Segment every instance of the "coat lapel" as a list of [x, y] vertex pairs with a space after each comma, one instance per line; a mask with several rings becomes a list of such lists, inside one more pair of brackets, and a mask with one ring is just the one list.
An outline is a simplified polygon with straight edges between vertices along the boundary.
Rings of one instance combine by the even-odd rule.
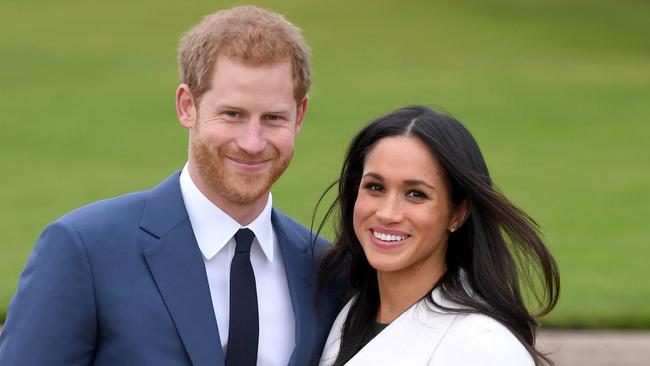
[[317, 329], [317, 316], [315, 306], [315, 270], [309, 249], [309, 239], [295, 229], [295, 223], [277, 211], [273, 209], [272, 218], [273, 225], [280, 246], [285, 267], [295, 320], [295, 348], [288, 365], [309, 365]]
[[[456, 318], [457, 314], [445, 312], [434, 308], [423, 300], [414, 305], [402, 314], [355, 355], [346, 365], [351, 366], [376, 365], [426, 365], [436, 351], [439, 344]], [[434, 290], [433, 295], [437, 303], [447, 306], [455, 306], [441, 297], [438, 290]]]
[[163, 299], [174, 322], [191, 361], [195, 365], [223, 365], [224, 358], [211, 299], [204, 263], [187, 215], [179, 185], [179, 174], [176, 173], [151, 191], [147, 198], [140, 228], [152, 235], [150, 243], [143, 251], [148, 266]]

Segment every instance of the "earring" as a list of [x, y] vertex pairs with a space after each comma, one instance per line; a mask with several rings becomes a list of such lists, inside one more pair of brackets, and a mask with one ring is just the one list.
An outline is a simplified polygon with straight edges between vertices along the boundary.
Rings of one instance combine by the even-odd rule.
[[450, 227], [449, 231], [453, 233], [456, 229], [456, 227]]

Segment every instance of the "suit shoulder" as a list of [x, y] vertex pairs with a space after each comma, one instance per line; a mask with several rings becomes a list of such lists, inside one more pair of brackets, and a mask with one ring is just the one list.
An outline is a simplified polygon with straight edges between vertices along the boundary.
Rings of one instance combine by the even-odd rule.
[[277, 209], [273, 208], [272, 218], [279, 224], [286, 228], [291, 228], [289, 229], [295, 230], [303, 234], [307, 234], [311, 231], [307, 228], [301, 223], [292, 218], [281, 211]]
[[90, 229], [102, 227], [109, 227], [113, 225], [127, 221], [139, 220], [142, 214], [146, 195], [146, 191], [135, 192], [112, 198], [94, 202], [76, 209], [59, 218], [57, 221], [62, 221], [67, 223], [79, 230]]
[[284, 230], [286, 230], [289, 235], [297, 236], [298, 238], [309, 241], [316, 238], [315, 242], [316, 248], [321, 249], [328, 248], [332, 245], [327, 240], [320, 236], [316, 236], [312, 231], [305, 226], [299, 222], [276, 209], [273, 209], [273, 220], [278, 224], [282, 226]]

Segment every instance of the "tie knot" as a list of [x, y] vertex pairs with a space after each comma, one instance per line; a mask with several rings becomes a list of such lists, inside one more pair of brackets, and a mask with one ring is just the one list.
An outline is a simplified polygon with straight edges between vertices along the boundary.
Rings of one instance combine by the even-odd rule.
[[255, 237], [254, 233], [250, 229], [244, 228], [239, 230], [235, 235], [236, 247], [235, 253], [250, 253], [252, 242]]

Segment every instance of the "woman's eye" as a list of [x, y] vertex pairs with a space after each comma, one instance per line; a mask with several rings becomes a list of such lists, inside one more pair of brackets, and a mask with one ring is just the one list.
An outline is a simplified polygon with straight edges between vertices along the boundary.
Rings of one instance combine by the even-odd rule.
[[367, 190], [375, 192], [381, 192], [383, 191], [383, 187], [379, 184], [375, 183], [368, 183], [364, 185], [364, 188]]
[[428, 198], [428, 196], [424, 193], [420, 191], [416, 190], [412, 190], [407, 192], [407, 197], [413, 198], [419, 200], [423, 200]]

